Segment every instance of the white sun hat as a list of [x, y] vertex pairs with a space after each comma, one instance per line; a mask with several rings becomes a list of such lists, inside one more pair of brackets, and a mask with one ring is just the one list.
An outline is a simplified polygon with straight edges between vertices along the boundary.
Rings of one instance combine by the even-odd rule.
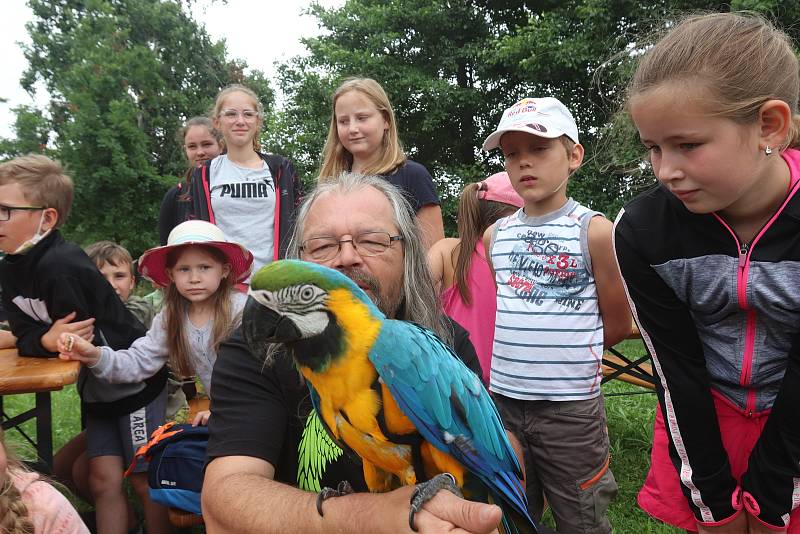
[[182, 223], [173, 228], [168, 237], [167, 245], [152, 248], [143, 253], [138, 262], [138, 267], [142, 275], [158, 285], [164, 287], [170, 284], [170, 280], [167, 271], [167, 255], [175, 248], [191, 245], [201, 245], [215, 248], [221, 251], [226, 257], [231, 267], [231, 282], [236, 284], [245, 280], [249, 277], [252, 268], [253, 256], [251, 252], [239, 243], [228, 241], [221, 229], [209, 222], [198, 220], [190, 220]]

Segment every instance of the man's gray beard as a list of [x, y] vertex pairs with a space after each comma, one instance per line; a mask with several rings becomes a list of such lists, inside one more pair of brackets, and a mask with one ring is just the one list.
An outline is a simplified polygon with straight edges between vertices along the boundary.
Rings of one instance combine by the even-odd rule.
[[[378, 280], [362, 270], [347, 268], [343, 268], [339, 270], [356, 283], [360, 283], [367, 286], [371, 293], [373, 302], [384, 314], [388, 318], [394, 319], [402, 299], [399, 284], [394, 285], [390, 288], [385, 288], [391, 291], [384, 291]], [[392, 293], [394, 297], [387, 296], [387, 293]]]

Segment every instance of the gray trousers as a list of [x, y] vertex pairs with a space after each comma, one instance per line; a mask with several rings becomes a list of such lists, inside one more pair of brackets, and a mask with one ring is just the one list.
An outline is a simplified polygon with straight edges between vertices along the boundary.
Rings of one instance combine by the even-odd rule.
[[541, 519], [545, 497], [552, 510], [560, 534], [584, 533], [611, 533], [611, 526], [606, 516], [607, 507], [617, 494], [617, 484], [608, 465], [610, 457], [603, 398], [601, 394], [596, 399], [576, 401], [526, 401], [493, 394], [493, 398], [505, 425], [521, 442], [525, 455], [526, 489], [530, 514], [537, 522]]

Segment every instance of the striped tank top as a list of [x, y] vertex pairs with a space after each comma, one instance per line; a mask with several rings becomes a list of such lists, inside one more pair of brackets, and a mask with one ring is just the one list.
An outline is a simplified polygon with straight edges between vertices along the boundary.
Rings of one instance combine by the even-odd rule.
[[497, 280], [497, 310], [490, 379], [490, 390], [498, 394], [517, 399], [562, 401], [591, 399], [600, 394], [603, 327], [588, 246], [588, 226], [592, 217], [599, 214], [569, 199], [563, 207], [549, 214], [538, 217], [527, 217], [521, 209], [511, 216], [498, 220], [492, 242], [491, 257]]

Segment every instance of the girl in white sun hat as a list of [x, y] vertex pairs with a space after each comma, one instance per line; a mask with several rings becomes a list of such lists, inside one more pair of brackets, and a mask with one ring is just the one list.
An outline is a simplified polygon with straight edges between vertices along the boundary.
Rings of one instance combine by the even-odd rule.
[[[115, 351], [107, 347], [97, 347], [79, 337], [65, 334], [59, 339], [60, 358], [84, 362], [96, 376], [111, 382], [138, 382], [158, 371], [168, 359], [173, 371], [181, 377], [198, 376], [210, 397], [211, 374], [219, 345], [239, 323], [247, 295], [233, 290], [233, 286], [249, 277], [254, 256], [242, 245], [227, 240], [221, 230], [209, 222], [195, 220], [181, 223], [170, 232], [167, 245], [147, 250], [139, 259], [139, 268], [143, 275], [156, 284], [165, 288], [164, 307], [155, 318], [147, 335], [135, 341], [128, 350]], [[205, 411], [198, 414], [192, 424], [206, 424], [211, 412]]]

